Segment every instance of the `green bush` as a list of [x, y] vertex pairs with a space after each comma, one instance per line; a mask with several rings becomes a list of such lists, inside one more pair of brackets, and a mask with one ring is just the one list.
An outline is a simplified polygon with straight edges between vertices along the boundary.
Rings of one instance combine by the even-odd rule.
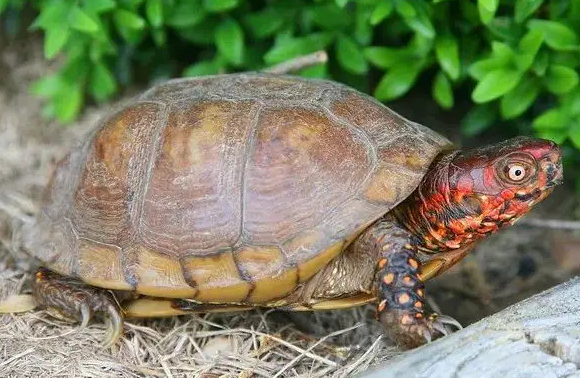
[[274, 0], [0, 0], [0, 12], [4, 11], [4, 21], [18, 16], [18, 10], [28, 6], [39, 13], [29, 29], [44, 32], [44, 52], [47, 59], [63, 56], [65, 61], [61, 71], [37, 82], [31, 90], [47, 99], [45, 114], [65, 122], [73, 120], [89, 98], [98, 102], [108, 100], [133, 82], [162, 80], [170, 77], [200, 75], [257, 69], [321, 49], [327, 50], [331, 58], [327, 65], [305, 69], [301, 75], [333, 78], [373, 94], [378, 99], [387, 102], [405, 95], [420, 80], [429, 80], [433, 98], [444, 109], [453, 109], [457, 96], [468, 93], [473, 106], [461, 126], [465, 135], [474, 136], [495, 125], [510, 125], [514, 132], [532, 134], [551, 139], [566, 146], [567, 163], [580, 167], [580, 94], [578, 70], [580, 63], [580, 0], [570, 0]]

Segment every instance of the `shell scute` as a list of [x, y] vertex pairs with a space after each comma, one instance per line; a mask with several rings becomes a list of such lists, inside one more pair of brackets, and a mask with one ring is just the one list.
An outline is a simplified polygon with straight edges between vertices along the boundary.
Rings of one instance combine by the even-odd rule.
[[253, 243], [276, 243], [281, 242], [302, 231], [314, 228], [329, 210], [349, 199], [356, 191], [361, 182], [372, 168], [372, 160], [368, 146], [364, 140], [356, 138], [348, 127], [336, 124], [327, 118], [321, 110], [300, 108], [265, 108], [259, 119], [254, 148], [251, 152], [249, 163], [246, 174], [244, 230], [248, 235], [248, 240]]
[[147, 102], [134, 105], [130, 105], [107, 120], [95, 134], [83, 166], [78, 177], [78, 182], [72, 200], [71, 220], [80, 236], [108, 244], [123, 246], [132, 243], [136, 234], [136, 218], [139, 214], [140, 199], [137, 193], [141, 190], [151, 152], [150, 146], [157, 128], [163, 121], [163, 106]]
[[161, 251], [174, 256], [184, 256], [190, 254], [206, 254], [233, 245], [240, 236], [242, 216], [241, 190], [248, 138], [254, 126], [259, 107], [256, 101], [207, 101], [182, 102], [171, 104], [166, 125], [161, 136], [144, 199], [143, 215], [141, 219], [140, 234], [144, 244], [149, 248]]

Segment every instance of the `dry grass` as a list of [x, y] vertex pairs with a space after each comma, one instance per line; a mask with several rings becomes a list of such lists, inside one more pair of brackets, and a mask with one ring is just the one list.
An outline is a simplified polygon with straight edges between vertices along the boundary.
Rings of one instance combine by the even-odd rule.
[[[94, 322], [86, 329], [78, 331], [76, 325], [57, 320], [44, 311], [0, 316], [0, 377], [135, 377], [139, 376], [182, 377], [316, 377], [349, 376], [396, 353], [383, 339], [371, 306], [352, 310], [293, 315], [272, 311], [257, 311], [129, 322], [125, 325], [125, 336], [113, 349], [105, 350], [98, 347], [105, 334], [105, 325]], [[33, 80], [51, 71], [41, 57], [41, 45], [35, 40], [4, 47], [0, 53], [2, 85], [0, 91], [0, 300], [11, 294], [28, 292], [31, 268], [25, 255], [12, 244], [12, 223], [25, 221], [36, 211], [39, 195], [54, 164], [80, 135], [87, 131], [108, 108], [89, 109], [78, 123], [67, 129], [41, 118], [41, 102], [27, 93], [27, 88]], [[315, 338], [299, 330], [300, 325], [310, 331], [320, 331]]]

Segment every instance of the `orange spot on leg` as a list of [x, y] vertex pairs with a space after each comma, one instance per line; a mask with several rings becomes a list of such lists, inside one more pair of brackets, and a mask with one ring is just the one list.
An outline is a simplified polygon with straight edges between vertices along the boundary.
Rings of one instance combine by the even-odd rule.
[[378, 307], [378, 311], [381, 312], [386, 308], [386, 302], [388, 301], [384, 300], [382, 301], [381, 301]]
[[417, 269], [419, 266], [418, 261], [412, 258], [409, 258], [408, 261], [409, 265], [415, 269]]
[[416, 293], [421, 297], [425, 296], [424, 295], [424, 290], [420, 289], [417, 289]]
[[410, 301], [410, 296], [406, 293], [404, 293], [399, 296], [398, 300], [400, 304], [404, 304]]
[[414, 305], [414, 307], [418, 308], [422, 308], [423, 306], [422, 302], [420, 301], [416, 301]]
[[378, 266], [381, 270], [387, 263], [387, 259], [381, 259], [378, 264]]
[[392, 273], [388, 273], [388, 274], [384, 276], [383, 281], [386, 284], [390, 284], [394, 281], [395, 277], [396, 276]]

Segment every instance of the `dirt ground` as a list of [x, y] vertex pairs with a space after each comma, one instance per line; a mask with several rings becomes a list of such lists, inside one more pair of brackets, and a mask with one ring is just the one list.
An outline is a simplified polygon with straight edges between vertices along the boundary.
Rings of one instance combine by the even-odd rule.
[[[73, 325], [54, 319], [43, 311], [0, 316], [0, 377], [125, 377], [148, 376], [173, 377], [191, 376], [210, 377], [338, 377], [351, 376], [400, 352], [382, 337], [372, 305], [348, 310], [294, 315], [276, 311], [256, 311], [223, 315], [185, 316], [168, 319], [126, 322], [124, 339], [112, 350], [99, 349], [98, 344], [105, 335], [105, 326], [94, 322], [81, 332]], [[27, 259], [12, 243], [12, 224], [23, 221], [36, 211], [40, 193], [54, 164], [77, 139], [109, 110], [109, 106], [88, 108], [77, 123], [66, 128], [42, 118], [40, 100], [29, 95], [27, 88], [33, 80], [53, 70], [42, 58], [41, 42], [29, 39], [26, 44], [5, 42], [0, 51], [0, 300], [10, 294], [29, 292], [30, 267]], [[430, 282], [427, 287], [433, 306], [466, 325], [577, 274], [580, 269], [580, 236], [572, 232], [517, 225], [481, 243], [473, 254], [443, 276]], [[577, 213], [578, 203], [570, 187], [561, 187], [528, 217], [570, 219]], [[395, 109], [414, 120], [449, 133], [456, 120], [432, 106], [421, 106], [421, 114], [416, 114], [417, 102], [428, 101], [411, 97], [411, 102], [394, 104]]]

